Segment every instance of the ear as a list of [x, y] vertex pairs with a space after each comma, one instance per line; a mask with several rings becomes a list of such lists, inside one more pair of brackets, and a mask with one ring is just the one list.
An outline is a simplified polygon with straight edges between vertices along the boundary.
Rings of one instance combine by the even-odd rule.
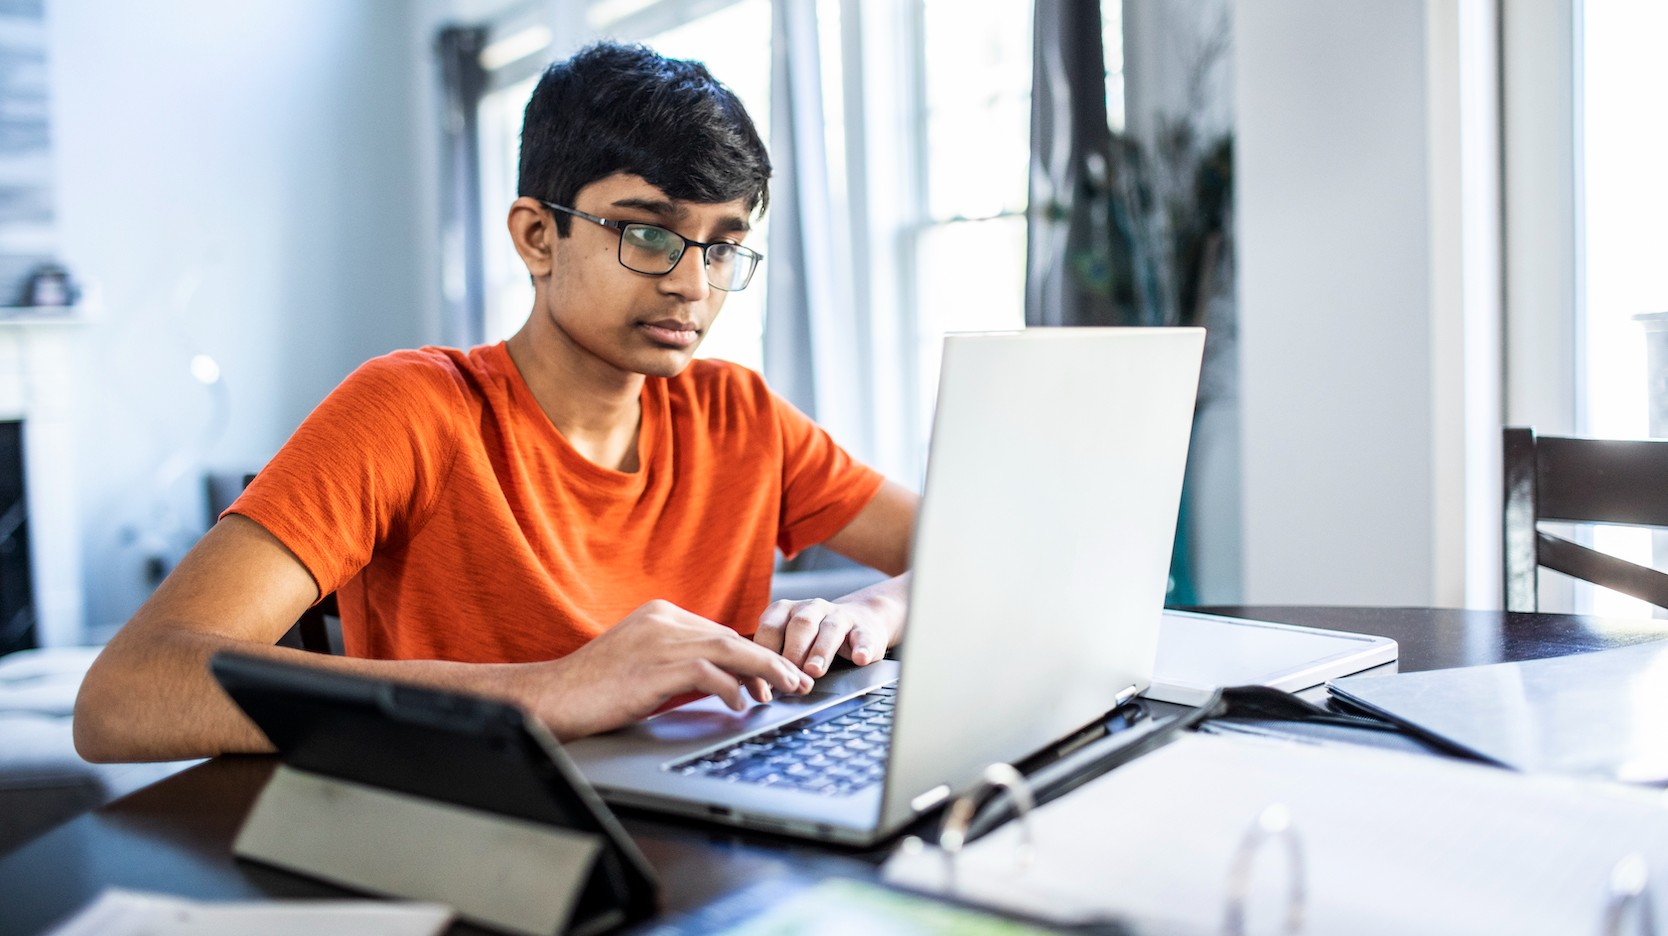
[[510, 207], [507, 223], [510, 235], [517, 251], [532, 277], [537, 280], [549, 276], [552, 270], [554, 241], [558, 235], [552, 226], [548, 211], [535, 199], [524, 196], [516, 199]]

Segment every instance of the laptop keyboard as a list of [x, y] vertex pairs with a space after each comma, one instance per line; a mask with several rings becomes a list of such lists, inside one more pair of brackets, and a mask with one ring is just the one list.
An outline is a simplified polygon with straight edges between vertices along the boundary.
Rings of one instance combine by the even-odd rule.
[[669, 765], [668, 769], [685, 776], [705, 776], [728, 781], [805, 790], [831, 796], [848, 795], [881, 781], [890, 740], [896, 687], [888, 685], [708, 753]]

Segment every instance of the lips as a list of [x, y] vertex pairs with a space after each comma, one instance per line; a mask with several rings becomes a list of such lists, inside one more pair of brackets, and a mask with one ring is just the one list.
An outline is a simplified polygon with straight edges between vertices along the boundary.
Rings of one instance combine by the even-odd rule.
[[639, 323], [638, 327], [645, 332], [650, 339], [666, 346], [683, 348], [695, 345], [701, 334], [699, 327], [695, 323], [674, 319], [663, 319], [655, 321]]

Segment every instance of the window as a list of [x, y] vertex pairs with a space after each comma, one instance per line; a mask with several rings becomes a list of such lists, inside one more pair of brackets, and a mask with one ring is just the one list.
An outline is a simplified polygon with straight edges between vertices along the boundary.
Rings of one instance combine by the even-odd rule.
[[512, 246], [505, 225], [506, 211], [517, 196], [520, 133], [524, 109], [537, 81], [537, 74], [489, 91], [480, 101], [479, 114], [481, 209], [482, 213], [485, 340], [492, 343], [509, 337], [525, 322], [533, 300], [533, 287], [526, 270]]
[[[873, 429], [871, 452], [859, 441], [854, 450], [901, 480], [919, 479], [924, 463], [944, 333], [1023, 327], [1029, 156], [1032, 4], [1010, 0], [918, 0], [893, 5], [817, 0], [828, 182], [835, 211], [850, 212], [855, 290], [852, 324], [867, 360], [850, 394]], [[742, 99], [768, 143], [772, 113], [772, 3], [763, 0], [594, 0], [573, 15], [572, 49], [596, 37], [646, 43], [665, 55], [701, 60]], [[533, 294], [524, 269], [503, 235], [503, 210], [515, 196], [521, 114], [543, 64], [564, 51], [549, 40], [517, 39], [516, 21], [492, 24], [488, 46], [511, 50], [487, 65], [487, 88], [478, 110], [486, 340], [505, 338], [523, 323]], [[768, 259], [747, 290], [731, 296], [700, 352], [763, 371], [763, 329], [769, 277], [786, 269]], [[1114, 62], [1107, 81], [1110, 111], [1122, 120], [1122, 63]], [[769, 258], [770, 212], [748, 239]], [[1107, 28], [1117, 38], [1121, 0], [1104, 0]]]
[[918, 450], [924, 457], [935, 398], [943, 334], [947, 332], [1023, 328], [1029, 157], [1032, 38], [1032, 4], [1000, 0], [923, 0], [920, 43], [921, 97], [920, 221], [914, 235], [914, 340]]
[[[763, 140], [770, 141], [771, 96], [771, 10], [769, 0], [738, 0], [715, 10], [642, 35], [615, 34], [616, 39], [642, 41], [667, 57], [699, 60], [742, 101]], [[770, 272], [769, 217], [768, 211], [755, 225], [746, 242], [768, 257], [746, 289], [726, 297], [722, 312], [699, 347], [698, 356], [728, 360], [756, 370], [763, 370], [763, 325]]]
[[[1663, 258], [1668, 256], [1668, 179], [1661, 170], [1661, 154], [1668, 150], [1668, 120], [1658, 103], [1659, 91], [1668, 81], [1668, 67], [1658, 50], [1668, 31], [1668, 5], [1589, 2], [1582, 4], [1581, 179], [1585, 241], [1581, 331], [1576, 350], [1582, 433], [1596, 436], [1626, 438], [1668, 435], [1668, 398], [1652, 400], [1646, 354], [1647, 342], [1660, 341], [1668, 351], [1668, 332], [1652, 334], [1637, 315], [1668, 312], [1668, 278], [1662, 274]], [[1652, 565], [1652, 534], [1645, 530], [1601, 526], [1593, 531], [1593, 548]], [[1612, 592], [1593, 590], [1592, 613], [1620, 617], [1649, 616], [1650, 605]], [[1668, 543], [1656, 550], [1657, 558], [1668, 561]]]

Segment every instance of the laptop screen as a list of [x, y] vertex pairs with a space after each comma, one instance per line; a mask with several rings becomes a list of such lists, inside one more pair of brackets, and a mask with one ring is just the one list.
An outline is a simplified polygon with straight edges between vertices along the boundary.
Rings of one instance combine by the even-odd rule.
[[941, 784], [963, 790], [991, 762], [1016, 760], [1104, 714], [1127, 687], [1146, 688], [1152, 675], [1205, 335], [1202, 329], [1040, 328], [1017, 332], [947, 337], [924, 496], [916, 534], [908, 624], [882, 823], [890, 826], [911, 812], [910, 800]]

